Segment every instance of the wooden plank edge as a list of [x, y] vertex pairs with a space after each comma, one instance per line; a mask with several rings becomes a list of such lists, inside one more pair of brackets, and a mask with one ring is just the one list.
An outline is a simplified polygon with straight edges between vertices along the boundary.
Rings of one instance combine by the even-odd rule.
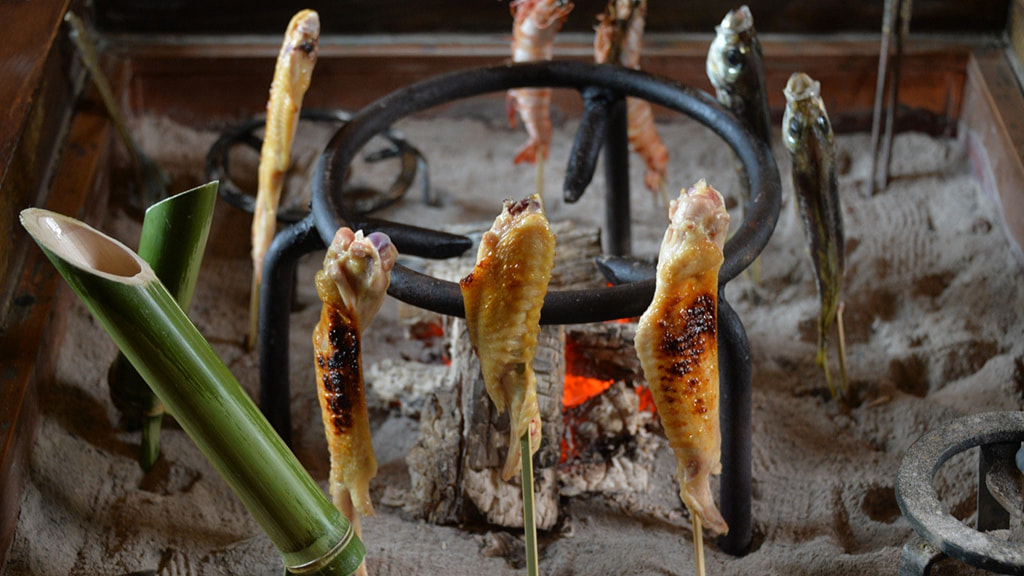
[[[5, 565], [16, 527], [21, 493], [28, 461], [38, 428], [40, 391], [52, 381], [58, 351], [64, 335], [65, 317], [72, 295], [41, 250], [31, 244], [16, 290], [6, 326], [0, 338], [0, 427], [0, 574]], [[45, 208], [95, 224], [101, 218], [108, 188], [104, 167], [107, 162], [110, 136], [109, 120], [104, 114], [79, 110], [74, 118], [61, 161], [44, 204]]]
[[984, 192], [996, 200], [1015, 254], [1019, 261], [1024, 263], [1024, 162], [1024, 96], [1017, 78], [1007, 60], [1009, 56], [1003, 49], [975, 51], [970, 57], [964, 94], [959, 134], [965, 143], [975, 173]]

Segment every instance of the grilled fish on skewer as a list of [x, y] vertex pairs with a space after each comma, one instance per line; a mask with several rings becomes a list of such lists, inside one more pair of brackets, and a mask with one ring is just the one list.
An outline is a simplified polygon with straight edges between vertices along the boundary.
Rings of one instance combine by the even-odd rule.
[[[845, 392], [847, 383], [844, 338], [842, 325], [841, 294], [844, 271], [844, 235], [840, 201], [835, 170], [835, 150], [833, 133], [820, 93], [820, 84], [803, 73], [794, 73], [788, 81], [785, 90], [787, 104], [783, 120], [782, 139], [792, 158], [792, 176], [797, 208], [804, 227], [809, 252], [815, 271], [815, 279], [821, 303], [818, 327], [818, 347], [816, 362], [823, 368], [828, 386], [833, 396]], [[834, 321], [837, 325], [839, 340], [838, 351], [841, 375], [839, 392], [834, 386], [828, 364], [828, 345], [829, 333]]]
[[635, 336], [635, 347], [667, 437], [676, 457], [681, 498], [694, 518], [695, 538], [702, 523], [718, 534], [727, 533], [728, 527], [713, 500], [709, 482], [710, 475], [720, 473], [719, 384], [717, 334], [718, 273], [723, 261], [723, 248], [729, 223], [729, 217], [720, 194], [701, 180], [671, 203], [669, 224], [659, 254], [655, 295], [649, 309], [640, 317]]
[[[512, 0], [510, 7], [514, 19], [512, 49], [512, 61], [525, 62], [551, 60], [553, 53], [553, 40], [574, 6], [569, 0]], [[508, 91], [508, 111], [510, 123], [514, 126], [517, 111], [530, 138], [519, 150], [514, 159], [515, 164], [542, 162], [547, 158], [551, 137], [550, 106], [551, 88], [519, 88]]]
[[329, 484], [333, 502], [359, 530], [359, 515], [373, 515], [368, 485], [377, 472], [377, 463], [372, 449], [361, 362], [361, 334], [383, 304], [390, 281], [390, 272], [397, 256], [397, 250], [386, 235], [376, 232], [364, 237], [361, 230], [353, 233], [349, 228], [341, 228], [337, 232], [325, 256], [322, 270], [317, 272], [315, 281], [318, 294], [323, 303], [320, 319], [313, 333], [313, 337], [318, 393], [331, 460]]
[[537, 194], [520, 201], [505, 200], [502, 212], [482, 238], [474, 270], [460, 281], [465, 307], [467, 329], [472, 346], [477, 353], [488, 394], [499, 411], [509, 409], [511, 427], [508, 455], [503, 468], [503, 476], [506, 481], [520, 470], [520, 438], [529, 433], [530, 456], [538, 450], [541, 438], [541, 424], [536, 395], [536, 379], [532, 366], [538, 342], [540, 313], [553, 268], [555, 241]]
[[[610, 0], [606, 13], [600, 16], [595, 36], [595, 63], [613, 62], [632, 69], [640, 69], [640, 55], [646, 15], [646, 0]], [[630, 146], [644, 161], [647, 169], [644, 177], [645, 186], [653, 192], [662, 194], [664, 201], [664, 189], [668, 160], [668, 152], [655, 128], [653, 111], [649, 102], [639, 98], [627, 97], [627, 133]]]
[[[719, 102], [735, 114], [757, 138], [766, 143], [771, 143], [770, 111], [768, 104], [762, 50], [754, 28], [753, 17], [748, 7], [745, 5], [728, 13], [716, 29], [716, 36], [710, 46], [706, 62], [707, 75], [716, 92]], [[749, 206], [750, 196], [746, 175], [740, 165], [742, 200], [744, 207]]]
[[310, 84], [312, 72], [316, 61], [320, 26], [318, 14], [311, 10], [303, 10], [296, 14], [290, 22], [277, 60], [268, 103], [265, 136], [261, 150], [258, 172], [258, 188], [252, 226], [252, 256], [254, 269], [250, 305], [250, 329], [247, 342], [250, 348], [255, 344], [258, 311], [259, 291], [265, 255], [274, 237], [277, 213], [284, 177], [289, 165], [291, 148], [299, 118], [303, 97]]

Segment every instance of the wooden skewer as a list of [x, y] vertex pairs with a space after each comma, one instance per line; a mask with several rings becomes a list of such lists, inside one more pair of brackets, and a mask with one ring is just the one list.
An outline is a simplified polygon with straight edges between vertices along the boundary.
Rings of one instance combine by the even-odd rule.
[[[884, 10], [879, 65], [872, 124], [871, 149], [871, 185], [873, 193], [887, 187], [891, 158], [891, 151], [896, 111], [898, 107], [898, 88], [904, 40], [909, 33], [909, 26], [912, 10], [912, 0], [886, 0]], [[889, 43], [894, 38], [894, 52], [890, 78], [889, 70]], [[887, 76], [889, 80], [888, 102], [885, 101], [885, 87]], [[883, 112], [885, 116], [884, 137], [881, 126]]]
[[528, 576], [538, 576], [538, 565], [537, 538], [535, 518], [533, 481], [532, 460], [530, 445], [529, 432], [521, 436], [521, 472], [525, 542], [527, 572]]
[[705, 564], [702, 523], [700, 516], [693, 509], [689, 509], [692, 521], [693, 529], [693, 537], [695, 553], [695, 559], [697, 576], [705, 576]]

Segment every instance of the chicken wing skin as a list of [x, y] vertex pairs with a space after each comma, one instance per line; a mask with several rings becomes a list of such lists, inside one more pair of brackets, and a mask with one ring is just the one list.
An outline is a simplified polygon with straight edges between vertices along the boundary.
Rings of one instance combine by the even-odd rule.
[[541, 420], [537, 403], [535, 374], [532, 366], [538, 342], [540, 314], [553, 266], [555, 241], [537, 194], [520, 201], [505, 201], [502, 212], [482, 238], [474, 270], [459, 282], [465, 305], [467, 329], [471, 343], [477, 353], [488, 394], [499, 411], [509, 409], [511, 428], [508, 455], [502, 471], [506, 481], [519, 472], [521, 467], [520, 437], [529, 433], [531, 456], [539, 449], [541, 438]]
[[640, 318], [635, 337], [635, 347], [667, 437], [676, 457], [681, 499], [692, 513], [699, 516], [703, 524], [721, 535], [729, 530], [714, 501], [709, 484], [710, 475], [720, 473], [719, 383], [717, 339], [717, 308], [718, 272], [723, 261], [722, 250], [730, 220], [721, 195], [702, 180], [673, 201], [670, 208], [671, 222], [665, 234], [659, 255], [655, 296], [649, 308]]

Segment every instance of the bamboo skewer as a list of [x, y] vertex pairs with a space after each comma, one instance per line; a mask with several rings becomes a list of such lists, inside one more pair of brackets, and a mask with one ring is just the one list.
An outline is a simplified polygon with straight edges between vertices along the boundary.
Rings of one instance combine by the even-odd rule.
[[697, 576], [705, 576], [706, 571], [705, 562], [702, 522], [699, 514], [692, 509], [689, 509], [692, 521], [693, 529], [693, 538], [695, 553], [695, 559]]
[[534, 503], [533, 474], [532, 458], [530, 448], [529, 434], [525, 434], [520, 438], [522, 454], [521, 471], [525, 544], [527, 576], [539, 576], [539, 563], [537, 547], [537, 538]]
[[[909, 28], [912, 11], [912, 0], [886, 0], [883, 10], [882, 34], [873, 113], [870, 153], [871, 159], [871, 189], [873, 194], [887, 186], [891, 161], [891, 154], [896, 112], [898, 108], [898, 89], [904, 42], [909, 33]], [[895, 44], [890, 73], [890, 42]], [[888, 80], [888, 99], [884, 89]], [[884, 135], [881, 121], [884, 115]]]

